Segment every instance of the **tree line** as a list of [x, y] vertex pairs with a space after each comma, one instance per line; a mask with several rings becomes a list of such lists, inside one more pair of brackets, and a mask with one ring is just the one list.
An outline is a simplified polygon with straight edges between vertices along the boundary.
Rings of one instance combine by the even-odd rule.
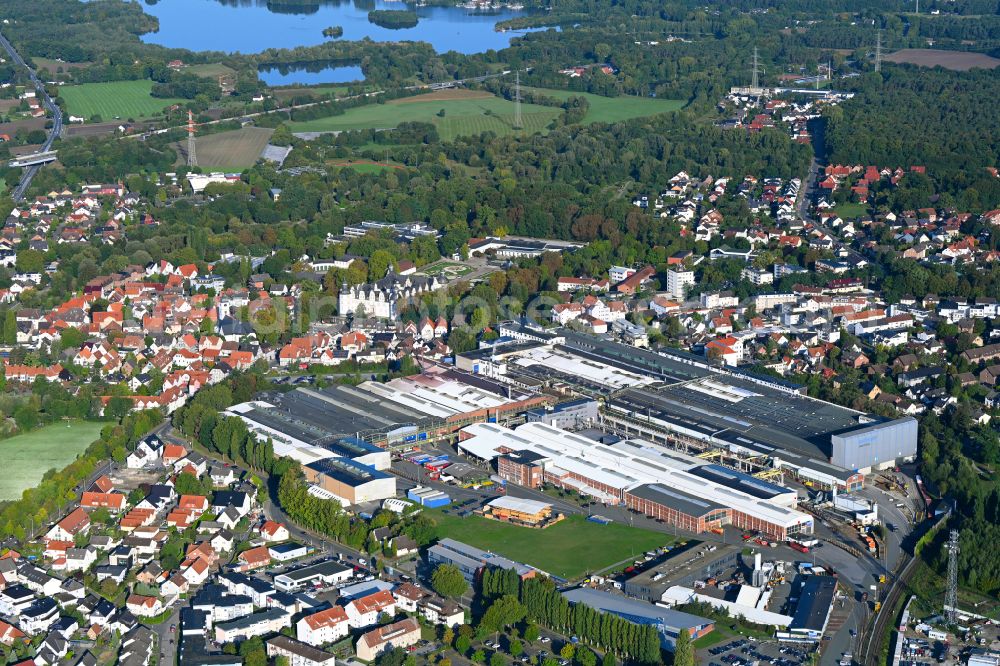
[[[513, 571], [488, 567], [482, 571], [478, 589], [479, 599], [485, 610], [483, 616], [492, 631], [526, 618], [559, 633], [578, 636], [580, 640], [635, 664], [662, 664], [660, 636], [656, 626], [635, 624], [613, 614], [600, 612], [584, 604], [570, 603], [550, 578], [537, 576], [523, 580]], [[513, 605], [514, 601], [523, 606], [523, 612]]]

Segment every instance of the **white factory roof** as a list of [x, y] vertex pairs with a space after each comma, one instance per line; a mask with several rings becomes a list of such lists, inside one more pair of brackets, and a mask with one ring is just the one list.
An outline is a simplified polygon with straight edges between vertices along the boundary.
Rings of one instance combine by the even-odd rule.
[[604, 445], [587, 438], [538, 422], [529, 422], [513, 430], [494, 424], [474, 424], [463, 429], [463, 433], [474, 436], [458, 444], [462, 449], [488, 460], [502, 448], [515, 450], [526, 449], [549, 459], [545, 466], [547, 473], [573, 472], [585, 478], [622, 491], [644, 484], [657, 484], [758, 517], [768, 522], [787, 528], [813, 522], [811, 517], [799, 511], [781, 506], [773, 501], [763, 500], [690, 473], [686, 470], [698, 464], [697, 460], [658, 447], [651, 443], [633, 440], [624, 445]]
[[384, 384], [370, 381], [362, 383], [360, 387], [386, 400], [406, 406], [428, 416], [446, 418], [455, 414], [502, 406], [510, 402], [503, 397], [485, 390], [458, 381], [422, 376], [415, 378], [399, 378]]
[[527, 514], [537, 514], [551, 507], [550, 503], [535, 500], [518, 498], [509, 496], [502, 496], [491, 501], [487, 505], [493, 508], [497, 508], [520, 512]]
[[510, 359], [509, 363], [522, 367], [538, 365], [571, 375], [615, 389], [646, 385], [656, 382], [651, 378], [597, 362], [582, 359], [578, 356], [565, 353], [559, 350], [546, 347], [540, 347], [525, 352], [516, 358]]
[[741, 616], [752, 623], [770, 626], [789, 627], [793, 617], [769, 611], [760, 609], [748, 603], [732, 602], [699, 593], [689, 588], [678, 586], [672, 586], [665, 591], [661, 598], [661, 603], [671, 606], [687, 604], [693, 601], [704, 602], [718, 609], [724, 610], [732, 617]]

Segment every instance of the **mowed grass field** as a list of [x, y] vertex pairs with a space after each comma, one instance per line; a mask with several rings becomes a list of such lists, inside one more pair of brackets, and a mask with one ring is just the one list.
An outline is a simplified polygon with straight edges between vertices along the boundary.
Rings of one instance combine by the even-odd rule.
[[88, 119], [99, 114], [104, 121], [148, 118], [161, 114], [164, 108], [176, 104], [182, 103], [186, 100], [165, 98], [153, 98], [150, 93], [153, 85], [152, 81], [146, 80], [120, 81], [104, 83], [92, 83], [60, 87], [57, 94], [65, 100], [68, 113]]
[[310, 94], [317, 97], [323, 97], [328, 95], [339, 96], [347, 95], [349, 87], [345, 85], [330, 85], [328, 86], [296, 87], [286, 88], [276, 88], [271, 91], [275, 98], [282, 100], [287, 100], [297, 95]]
[[232, 68], [220, 63], [208, 63], [202, 64], [191, 65], [182, 69], [182, 72], [193, 74], [202, 77], [217, 79], [221, 76], [233, 76], [237, 73]]
[[560, 578], [574, 580], [650, 550], [673, 542], [669, 535], [615, 523], [603, 525], [587, 521], [582, 515], [570, 516], [557, 524], [542, 530], [511, 525], [476, 516], [463, 518], [443, 513], [440, 509], [424, 510], [437, 524], [438, 537], [449, 537], [533, 566]]
[[[198, 165], [206, 170], [241, 171], [254, 165], [268, 142], [274, 130], [268, 128], [246, 127], [241, 129], [196, 137], [196, 155]], [[179, 156], [179, 163], [186, 163], [187, 155], [187, 140], [172, 145]]]
[[678, 110], [686, 104], [683, 100], [663, 99], [630, 96], [610, 97], [605, 97], [589, 93], [552, 89], [532, 89], [541, 94], [561, 100], [565, 100], [573, 96], [586, 98], [589, 104], [588, 111], [583, 121], [585, 124], [598, 122], [611, 123], [659, 114]]
[[344, 168], [349, 168], [361, 173], [377, 173], [389, 170], [399, 170], [405, 168], [401, 165], [396, 165], [389, 163], [380, 163], [364, 160], [334, 160], [328, 163], [333, 167]]
[[43, 428], [0, 441], [0, 455], [4, 460], [4, 474], [0, 476], [0, 501], [19, 500], [24, 490], [36, 486], [49, 469], [63, 469], [68, 465], [93, 442], [99, 438], [103, 423], [83, 421], [57, 422]]
[[[439, 93], [430, 93], [383, 104], [375, 104], [349, 109], [345, 114], [301, 122], [293, 122], [290, 127], [293, 132], [315, 132], [366, 129], [392, 129], [404, 122], [427, 122], [435, 125], [442, 140], [449, 141], [458, 136], [475, 135], [489, 130], [501, 135], [514, 133], [514, 103], [489, 94], [476, 91], [448, 91], [468, 94], [443, 96]], [[561, 113], [559, 109], [527, 104], [522, 104], [523, 132], [532, 133], [545, 130], [551, 121]], [[446, 114], [442, 117], [437, 114], [443, 109]]]
[[834, 207], [834, 211], [843, 219], [854, 219], [867, 214], [868, 208], [865, 204], [853, 202], [847, 202]]
[[443, 276], [447, 279], [454, 279], [463, 277], [473, 272], [473, 268], [466, 265], [453, 262], [443, 261], [426, 266], [420, 271], [423, 275], [432, 276]]

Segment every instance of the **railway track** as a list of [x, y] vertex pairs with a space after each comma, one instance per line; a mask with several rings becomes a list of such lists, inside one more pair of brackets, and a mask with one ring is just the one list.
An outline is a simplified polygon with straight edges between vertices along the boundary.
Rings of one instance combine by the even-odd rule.
[[915, 570], [918, 559], [908, 555], [904, 555], [904, 560], [900, 563], [901, 567], [896, 574], [892, 576], [892, 581], [885, 596], [880, 609], [875, 615], [861, 642], [863, 646], [859, 661], [864, 666], [877, 666], [886, 629], [895, 616], [895, 609], [908, 586], [910, 578]]

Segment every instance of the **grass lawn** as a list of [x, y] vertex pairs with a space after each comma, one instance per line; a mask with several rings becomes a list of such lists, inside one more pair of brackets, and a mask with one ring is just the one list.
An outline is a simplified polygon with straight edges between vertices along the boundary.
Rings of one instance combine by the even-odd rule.
[[464, 518], [443, 514], [440, 509], [424, 510], [437, 524], [438, 537], [449, 537], [536, 567], [552, 575], [569, 580], [573, 580], [674, 541], [669, 535], [614, 523], [603, 525], [587, 521], [584, 516], [574, 515], [557, 524], [542, 530], [511, 525], [476, 516]]
[[403, 168], [403, 166], [383, 163], [378, 163], [366, 160], [359, 161], [349, 160], [335, 160], [330, 163], [331, 166], [341, 168], [350, 168], [361, 173], [376, 173], [388, 170], [398, 170]]
[[867, 214], [868, 210], [867, 205], [860, 203], [845, 203], [834, 207], [834, 212], [845, 220], [854, 219]]
[[[414, 121], [431, 123], [435, 125], [442, 140], [449, 141], [458, 136], [473, 135], [488, 131], [503, 135], [523, 132], [529, 134], [545, 130], [551, 121], [561, 113], [559, 109], [527, 104], [522, 105], [523, 130], [518, 131], [513, 128], [514, 106], [512, 102], [493, 96], [478, 96], [474, 98], [439, 99], [423, 101], [418, 98], [406, 98], [405, 103], [372, 104], [349, 109], [345, 114], [307, 121], [291, 123], [290, 127], [293, 132], [341, 131], [373, 128], [378, 129], [393, 129], [403, 122]], [[437, 114], [442, 110], [446, 111], [444, 117]]]
[[221, 63], [207, 63], [192, 65], [187, 67], [182, 70], [183, 72], [193, 74], [197, 76], [208, 78], [217, 79], [221, 76], [232, 76], [236, 74], [235, 70]]
[[287, 99], [302, 94], [310, 94], [316, 97], [324, 97], [330, 95], [338, 97], [346, 95], [349, 91], [349, 87], [345, 85], [321, 85], [319, 86], [306, 87], [278, 88], [272, 89], [273, 95], [279, 99]]
[[0, 441], [0, 453], [5, 461], [5, 474], [0, 477], [0, 501], [19, 499], [25, 489], [36, 486], [49, 469], [63, 469], [100, 436], [104, 422], [72, 421], [52, 424], [43, 428]]
[[716, 627], [712, 632], [701, 637], [693, 641], [693, 646], [697, 649], [709, 648], [724, 641], [734, 635], [725, 628]]
[[91, 83], [69, 86], [61, 86], [58, 90], [58, 95], [64, 99], [69, 114], [89, 119], [95, 115], [100, 115], [105, 122], [117, 119], [140, 119], [159, 115], [165, 107], [186, 101], [181, 99], [155, 98], [150, 95], [153, 82], [148, 80], [120, 81], [104, 83]]
[[562, 100], [574, 96], [586, 98], [589, 103], [588, 111], [584, 119], [585, 124], [598, 122], [611, 123], [678, 110], [686, 104], [683, 100], [663, 99], [629, 96], [623, 96], [612, 98], [588, 93], [554, 89], [532, 89], [546, 96]]
[[473, 268], [469, 266], [452, 262], [439, 262], [426, 266], [419, 271], [426, 276], [444, 276], [448, 279], [460, 278], [473, 272]]

